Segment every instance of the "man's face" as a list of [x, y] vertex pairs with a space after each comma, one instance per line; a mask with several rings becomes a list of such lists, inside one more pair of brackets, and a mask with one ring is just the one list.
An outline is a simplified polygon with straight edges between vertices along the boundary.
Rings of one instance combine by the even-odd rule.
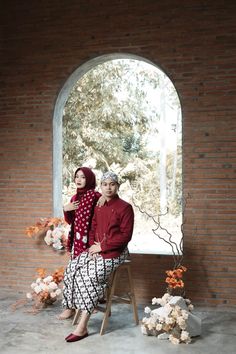
[[112, 180], [112, 179], [109, 178], [103, 181], [102, 181], [101, 185], [102, 195], [108, 200], [112, 199], [117, 193], [119, 187], [117, 183]]

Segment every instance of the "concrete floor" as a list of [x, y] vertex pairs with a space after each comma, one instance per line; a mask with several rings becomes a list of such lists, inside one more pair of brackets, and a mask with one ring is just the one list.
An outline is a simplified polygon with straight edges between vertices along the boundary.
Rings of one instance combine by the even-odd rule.
[[[0, 292], [0, 353], [9, 354], [31, 354], [36, 353], [51, 354], [55, 353], [60, 354], [71, 354], [75, 353], [86, 354], [90, 353], [99, 354], [134, 354], [138, 353], [159, 354], [185, 353], [190, 354], [236, 354], [236, 309], [224, 309], [206, 308], [208, 309], [199, 308], [195, 309], [194, 313], [202, 318], [202, 324], [203, 334], [199, 337], [195, 338], [191, 344], [172, 345], [169, 341], [159, 340], [155, 337], [148, 337], [141, 334], [140, 327], [134, 325], [131, 308], [129, 305], [114, 304], [112, 308], [112, 315], [105, 335], [100, 336], [99, 333], [102, 317], [102, 313], [94, 314], [91, 318], [89, 326], [89, 337], [80, 342], [70, 343], [65, 342], [64, 337], [71, 332], [72, 327], [71, 320], [59, 321], [56, 316], [61, 312], [60, 303], [56, 303], [52, 306], [45, 309], [36, 315], [33, 315], [26, 312], [30, 307], [28, 305], [13, 312], [10, 307], [20, 296]], [[143, 316], [143, 311], [144, 305], [139, 307], [140, 320]]]

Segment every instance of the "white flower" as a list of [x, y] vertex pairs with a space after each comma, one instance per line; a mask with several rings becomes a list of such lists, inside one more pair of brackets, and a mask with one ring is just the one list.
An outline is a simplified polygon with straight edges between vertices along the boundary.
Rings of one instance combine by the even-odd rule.
[[175, 323], [175, 319], [171, 317], [167, 317], [166, 320], [166, 324], [171, 324]]
[[181, 329], [185, 329], [186, 328], [186, 324], [185, 320], [182, 316], [178, 316], [180, 317], [177, 317], [177, 322]]
[[58, 288], [57, 284], [55, 282], [51, 282], [49, 285], [49, 288], [55, 290]]
[[37, 285], [38, 284], [34, 282], [31, 284], [31, 288], [34, 289]]
[[37, 284], [41, 283], [42, 279], [41, 278], [37, 278], [36, 281]]
[[191, 338], [189, 336], [184, 342], [187, 344], [191, 343]]
[[48, 285], [44, 284], [46, 283], [41, 283], [40, 286], [41, 290], [46, 291], [48, 291]]
[[146, 325], [149, 330], [155, 329], [156, 323], [156, 319], [152, 318], [154, 317], [148, 317], [150, 318], [145, 318], [145, 321], [142, 322]]
[[159, 331], [163, 330], [162, 329], [162, 324], [158, 323], [156, 326], [156, 330]]
[[181, 335], [180, 339], [183, 341], [185, 341], [189, 339], [189, 333], [188, 332], [183, 330], [181, 333]]
[[147, 306], [146, 308], [145, 306], [144, 312], [148, 314], [151, 313], [151, 309]]
[[162, 300], [166, 303], [168, 303], [172, 297], [170, 294], [166, 293], [165, 293], [162, 298]]
[[47, 245], [51, 245], [53, 243], [52, 232], [51, 230], [48, 230], [45, 237], [44, 236], [44, 240]]
[[31, 293], [27, 293], [26, 296], [29, 300], [33, 300], [31, 299], [33, 298]]
[[179, 344], [180, 342], [180, 340], [172, 335], [170, 333], [169, 340], [174, 344]]
[[180, 316], [181, 316], [182, 312], [181, 313], [181, 308], [179, 306], [175, 306], [172, 311], [172, 313], [171, 313], [174, 318], [176, 318]]
[[157, 301], [158, 300], [155, 296], [152, 300], [152, 305], [159, 304]]
[[54, 243], [53, 244], [53, 248], [58, 249], [56, 250], [60, 250], [64, 248], [64, 247], [61, 242], [62, 241], [58, 240]]
[[165, 303], [162, 298], [156, 298], [156, 304], [158, 304], [162, 306], [166, 305], [165, 304]]
[[151, 330], [156, 327], [152, 324], [154, 323], [148, 323], [148, 325], [147, 326], [149, 330]]
[[191, 304], [191, 303], [190, 299], [185, 299], [186, 304]]
[[182, 316], [185, 320], [188, 319], [189, 315], [187, 311], [186, 310], [182, 310]]
[[55, 292], [57, 296], [61, 294], [61, 289], [58, 288]]
[[57, 227], [52, 231], [52, 235], [54, 239], [54, 240], [61, 239], [61, 238], [63, 234], [63, 230], [58, 227]]
[[34, 289], [35, 293], [38, 294], [42, 291], [41, 286], [37, 285]]
[[147, 335], [147, 330], [145, 326], [143, 325], [141, 325], [141, 330], [142, 334]]
[[68, 224], [67, 223], [64, 227], [64, 233], [66, 237], [67, 239], [68, 237], [68, 235], [70, 231], [71, 226]]
[[171, 305], [168, 303], [165, 305], [165, 308], [169, 311], [171, 311], [173, 309]]
[[163, 299], [159, 299], [159, 303], [163, 308], [166, 304], [165, 301]]
[[43, 279], [44, 283], [50, 283], [53, 279], [54, 278], [50, 275], [51, 276], [48, 276]]
[[56, 298], [56, 296], [57, 296], [55, 292], [51, 292], [50, 295], [51, 298]]

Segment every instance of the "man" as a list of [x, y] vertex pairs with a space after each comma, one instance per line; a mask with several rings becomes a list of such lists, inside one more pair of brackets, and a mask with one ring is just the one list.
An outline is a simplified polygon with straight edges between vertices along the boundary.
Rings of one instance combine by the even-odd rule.
[[118, 257], [124, 250], [131, 239], [133, 230], [134, 216], [133, 209], [130, 204], [119, 198], [118, 193], [119, 185], [117, 175], [111, 172], [107, 172], [102, 177], [101, 184], [102, 194], [106, 201], [103, 207], [96, 208], [89, 237], [89, 245], [90, 243], [89, 254], [94, 255], [101, 254], [103, 258], [111, 258]]

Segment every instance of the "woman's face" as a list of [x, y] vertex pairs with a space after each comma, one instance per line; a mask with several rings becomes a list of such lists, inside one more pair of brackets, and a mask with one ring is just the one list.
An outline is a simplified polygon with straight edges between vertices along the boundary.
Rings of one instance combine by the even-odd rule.
[[117, 193], [119, 187], [117, 183], [112, 180], [113, 179], [107, 178], [109, 179], [104, 180], [101, 184], [102, 195], [108, 200], [112, 199]]
[[85, 187], [86, 185], [86, 178], [82, 170], [78, 170], [80, 171], [77, 171], [75, 178], [75, 183], [77, 188], [81, 189]]

